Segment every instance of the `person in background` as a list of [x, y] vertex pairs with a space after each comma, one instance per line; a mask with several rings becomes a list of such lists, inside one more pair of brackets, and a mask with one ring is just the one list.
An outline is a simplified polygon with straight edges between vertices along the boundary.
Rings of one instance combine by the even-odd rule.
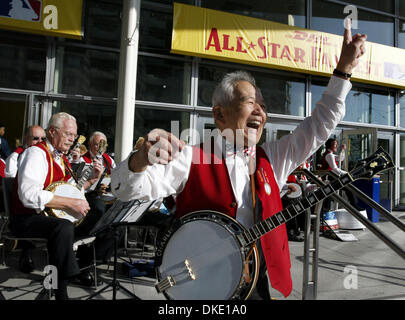
[[46, 141], [46, 135], [44, 130], [41, 126], [37, 125], [32, 126], [28, 127], [25, 133], [24, 137], [25, 144], [16, 148], [10, 155], [6, 160], [6, 164], [5, 175], [7, 177], [15, 177], [17, 173], [18, 165], [18, 160], [21, 153], [26, 149], [42, 141]]
[[5, 125], [1, 124], [0, 125], [0, 158], [3, 158], [1, 159], [6, 160], [11, 153], [7, 140], [4, 137], [6, 130], [6, 129]]

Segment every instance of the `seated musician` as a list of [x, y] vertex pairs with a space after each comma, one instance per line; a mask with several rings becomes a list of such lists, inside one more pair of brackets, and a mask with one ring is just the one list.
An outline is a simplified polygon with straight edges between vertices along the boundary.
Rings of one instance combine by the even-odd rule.
[[[219, 211], [236, 218], [244, 227], [251, 227], [253, 223], [253, 198], [250, 178], [249, 159], [255, 158], [256, 164], [254, 172], [256, 195], [256, 203], [261, 199], [255, 209], [262, 208], [257, 214], [264, 219], [282, 210], [279, 190], [284, 184], [289, 174], [320, 147], [344, 116], [345, 110], [345, 98], [351, 87], [349, 79], [340, 75], [332, 76], [326, 89], [311, 116], [307, 118], [289, 135], [277, 141], [267, 142], [257, 147], [255, 152], [248, 154], [260, 140], [267, 117], [267, 111], [263, 106], [255, 81], [248, 73], [239, 71], [227, 74], [215, 89], [212, 100], [212, 110], [215, 123], [221, 134], [206, 143], [211, 144], [211, 148], [202, 145], [188, 146], [172, 134], [160, 129], [154, 129], [145, 136], [143, 144], [118, 165], [112, 173], [111, 189], [118, 198], [124, 201], [132, 199], [151, 200], [176, 195], [176, 205], [178, 217], [197, 210], [209, 210]], [[292, 291], [288, 242], [284, 224], [257, 240], [258, 251], [265, 256], [261, 261], [258, 283], [252, 298], [270, 299], [265, 272], [267, 268], [272, 287], [287, 297]], [[350, 29], [346, 29], [340, 59], [336, 69], [345, 73], [350, 73], [364, 52], [365, 35], [356, 35], [352, 38]], [[194, 161], [207, 159], [212, 161]], [[238, 140], [238, 136], [244, 137]]]
[[[82, 224], [77, 227], [76, 230], [77, 234], [85, 236], [88, 235], [91, 230], [108, 208], [108, 205], [103, 197], [110, 186], [109, 182], [104, 184], [103, 182], [108, 181], [111, 171], [116, 165], [113, 159], [105, 152], [101, 153], [100, 146], [100, 141], [103, 140], [107, 143], [107, 138], [103, 132], [95, 131], [90, 136], [88, 142], [88, 151], [81, 156], [78, 162], [87, 164], [81, 170], [82, 174], [90, 164], [99, 163], [103, 170], [101, 175], [96, 177], [97, 176], [91, 175], [88, 179], [90, 186], [86, 191], [86, 198], [90, 206], [91, 210]], [[97, 255], [96, 259], [105, 261], [111, 256], [113, 249], [113, 234], [98, 235], [96, 241]], [[124, 234], [120, 233], [120, 237]]]
[[5, 173], [6, 177], [15, 177], [17, 173], [18, 165], [18, 159], [20, 155], [23, 151], [29, 147], [38, 143], [46, 140], [45, 130], [39, 125], [34, 125], [29, 127], [28, 127], [25, 133], [24, 138], [25, 144], [16, 148], [9, 156], [6, 161], [6, 168]]
[[[56, 195], [44, 189], [55, 181], [72, 181], [69, 171], [70, 165], [65, 155], [69, 150], [73, 143], [77, 134], [77, 126], [75, 118], [67, 113], [62, 112], [53, 115], [50, 120], [46, 132], [47, 139], [27, 149], [21, 154], [19, 167], [15, 181], [13, 199], [13, 213], [10, 220], [10, 229], [17, 237], [38, 237], [47, 239], [48, 252], [50, 264], [56, 266], [58, 273], [58, 288], [55, 292], [55, 299], [60, 300], [68, 299], [67, 290], [68, 279], [77, 278], [84, 285], [93, 285], [93, 277], [88, 271], [80, 273], [81, 259], [78, 251], [79, 265], [73, 250], [73, 245], [75, 238], [75, 228], [72, 222], [65, 219], [39, 214], [46, 208], [51, 208], [64, 210], [78, 218], [86, 216], [90, 209], [88, 202], [82, 199], [78, 199]], [[102, 169], [101, 165], [94, 165], [94, 175], [101, 175]], [[88, 188], [90, 183], [86, 182], [84, 187]]]

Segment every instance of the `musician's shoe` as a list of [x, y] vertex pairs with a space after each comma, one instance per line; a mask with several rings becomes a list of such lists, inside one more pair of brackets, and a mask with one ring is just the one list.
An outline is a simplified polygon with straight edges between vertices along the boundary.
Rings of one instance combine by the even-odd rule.
[[29, 250], [23, 250], [21, 253], [21, 255], [19, 261], [19, 270], [24, 273], [31, 273], [35, 268], [35, 266], [31, 256], [31, 250], [27, 249]]
[[[72, 278], [71, 283], [86, 287], [95, 287], [95, 279], [93, 274], [89, 271], [83, 271], [77, 276], [73, 279]], [[97, 281], [97, 286], [103, 284], [102, 280], [98, 278]]]

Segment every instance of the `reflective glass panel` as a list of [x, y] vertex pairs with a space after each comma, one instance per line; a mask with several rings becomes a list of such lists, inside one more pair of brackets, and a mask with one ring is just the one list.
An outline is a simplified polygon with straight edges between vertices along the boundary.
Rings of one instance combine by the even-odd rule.
[[174, 134], [175, 136], [180, 137], [181, 133], [185, 130], [190, 128], [190, 113], [188, 112], [165, 110], [148, 109], [147, 107], [138, 107], [135, 112], [134, 140], [134, 144], [138, 138], [145, 135], [155, 128], [163, 129]]
[[[267, 73], [249, 70], [248, 72], [255, 78], [257, 86], [261, 89], [264, 98], [268, 106], [267, 112], [271, 113], [291, 115], [304, 116], [305, 110], [305, 83], [301, 80], [295, 79], [292, 77], [284, 77]], [[222, 67], [206, 65], [200, 65], [199, 73], [198, 92], [198, 105], [211, 107], [211, 97], [216, 86], [221, 80], [226, 73], [242, 69], [241, 66], [233, 67]]]
[[[372, 9], [394, 14], [395, 8], [394, 0], [383, 0], [385, 1], [377, 0], [352, 0], [348, 1], [345, 1], [353, 5], [357, 5]], [[401, 3], [402, 0], [400, 0]]]
[[201, 6], [206, 8], [229, 12], [277, 22], [301, 27], [305, 27], [305, 0], [296, 0], [272, 1], [270, 6], [268, 1], [256, 0], [247, 1], [241, 0], [201, 0]]
[[[116, 107], [111, 105], [106, 105], [86, 103], [61, 101], [55, 101], [53, 104], [53, 113], [66, 112], [74, 116], [76, 119], [78, 129], [77, 132], [79, 135], [83, 135], [88, 139], [91, 134], [95, 131], [101, 131], [107, 136], [108, 144], [107, 153], [114, 153], [115, 123]], [[88, 141], [86, 140], [85, 145], [87, 146]]]
[[23, 34], [0, 30], [0, 87], [7, 88], [32, 90], [39, 91], [43, 91], [45, 86], [46, 64], [46, 43], [44, 37]]
[[[343, 120], [354, 122], [393, 126], [395, 122], [394, 111], [394, 92], [390, 92], [389, 90], [382, 90], [380, 91], [353, 87], [347, 96], [346, 101], [346, 113]], [[321, 96], [326, 86], [315, 84], [311, 84], [312, 102], [312, 109], [314, 109], [315, 105], [321, 98]]]
[[173, 14], [170, 12], [159, 12], [154, 9], [142, 8], [141, 13], [140, 21], [139, 44], [139, 50], [143, 51], [161, 53], [169, 53], [171, 46], [171, 39], [173, 23]]
[[55, 88], [56, 92], [68, 94], [78, 94], [103, 97], [117, 97], [119, 62], [119, 53], [78, 48], [58, 46], [57, 51], [57, 55], [55, 73]]
[[[357, 29], [353, 29], [351, 33], [364, 33], [368, 36], [367, 40], [373, 42], [391, 46], [394, 44], [394, 22], [392, 18], [364, 11], [358, 9], [358, 22]], [[344, 20], [348, 13], [344, 13], [344, 6], [335, 4], [333, 3], [314, 0], [312, 6], [312, 13], [313, 15], [311, 23], [311, 29], [339, 35], [343, 35], [344, 27]]]
[[191, 68], [191, 63], [187, 62], [143, 56], [138, 56], [138, 68], [137, 81], [136, 100], [164, 102], [183, 104], [190, 104], [190, 98]]

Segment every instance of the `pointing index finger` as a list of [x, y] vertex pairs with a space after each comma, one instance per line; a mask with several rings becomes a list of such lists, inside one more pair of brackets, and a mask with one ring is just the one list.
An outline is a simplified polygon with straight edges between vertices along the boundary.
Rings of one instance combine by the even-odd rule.
[[351, 24], [351, 20], [350, 18], [346, 18], [345, 23], [344, 40], [347, 43], [351, 42], [352, 40]]

